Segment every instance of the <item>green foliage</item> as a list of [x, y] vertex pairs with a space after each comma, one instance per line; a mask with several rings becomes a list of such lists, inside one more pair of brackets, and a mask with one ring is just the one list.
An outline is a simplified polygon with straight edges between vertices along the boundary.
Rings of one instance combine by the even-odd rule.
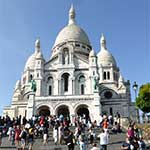
[[146, 113], [150, 112], [150, 83], [148, 83], [146, 84], [141, 86], [139, 92], [138, 97], [136, 99], [136, 106], [140, 109], [145, 113]]

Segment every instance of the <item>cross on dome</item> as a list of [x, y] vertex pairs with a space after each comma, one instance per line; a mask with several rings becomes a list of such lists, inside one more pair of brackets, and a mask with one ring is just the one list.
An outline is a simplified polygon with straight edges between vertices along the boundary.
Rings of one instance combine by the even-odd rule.
[[40, 51], [40, 39], [38, 38], [35, 42], [35, 51], [38, 52]]
[[102, 50], [107, 50], [106, 45], [106, 40], [103, 33], [102, 34], [100, 41], [101, 49]]
[[75, 24], [76, 20], [75, 22], [75, 14], [76, 16], [75, 10], [73, 6], [73, 4], [72, 4], [70, 9], [69, 12], [69, 24], [68, 22], [69, 25], [74, 24]]

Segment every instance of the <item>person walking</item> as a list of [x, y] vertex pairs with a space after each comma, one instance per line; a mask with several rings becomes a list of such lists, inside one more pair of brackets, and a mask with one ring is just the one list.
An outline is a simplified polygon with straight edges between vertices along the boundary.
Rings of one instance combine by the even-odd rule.
[[17, 150], [19, 147], [20, 137], [19, 136], [21, 132], [20, 126], [18, 124], [17, 127], [15, 129], [15, 143]]
[[67, 139], [68, 150], [74, 150], [75, 140], [75, 138], [72, 131], [71, 130]]
[[107, 147], [109, 139], [109, 135], [107, 129], [106, 132], [103, 128], [102, 130], [102, 134], [101, 132], [98, 136], [100, 139], [100, 150], [107, 150]]
[[54, 126], [53, 131], [53, 137], [55, 145], [57, 145], [58, 139], [58, 127], [56, 126]]
[[30, 128], [28, 134], [28, 138], [29, 150], [32, 150], [33, 149], [34, 137], [34, 132], [33, 128]]
[[21, 140], [21, 144], [22, 150], [25, 150], [26, 145], [27, 133], [27, 132], [24, 126], [23, 125], [22, 130], [19, 136]]

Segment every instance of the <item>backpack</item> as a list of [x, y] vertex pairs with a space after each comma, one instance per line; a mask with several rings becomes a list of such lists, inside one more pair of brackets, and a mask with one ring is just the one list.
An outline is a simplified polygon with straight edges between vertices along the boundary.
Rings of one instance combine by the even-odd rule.
[[27, 132], [26, 131], [22, 131], [20, 137], [21, 138], [25, 139], [27, 136]]

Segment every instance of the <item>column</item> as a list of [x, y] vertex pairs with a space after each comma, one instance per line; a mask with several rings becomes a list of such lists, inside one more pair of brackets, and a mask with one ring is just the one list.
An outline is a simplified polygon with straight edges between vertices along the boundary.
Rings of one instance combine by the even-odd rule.
[[27, 106], [27, 119], [32, 119], [30, 118], [34, 115], [35, 109], [34, 111], [35, 108], [34, 104], [35, 106], [34, 102], [35, 104], [35, 93], [33, 92], [31, 92], [29, 96], [29, 98]]

